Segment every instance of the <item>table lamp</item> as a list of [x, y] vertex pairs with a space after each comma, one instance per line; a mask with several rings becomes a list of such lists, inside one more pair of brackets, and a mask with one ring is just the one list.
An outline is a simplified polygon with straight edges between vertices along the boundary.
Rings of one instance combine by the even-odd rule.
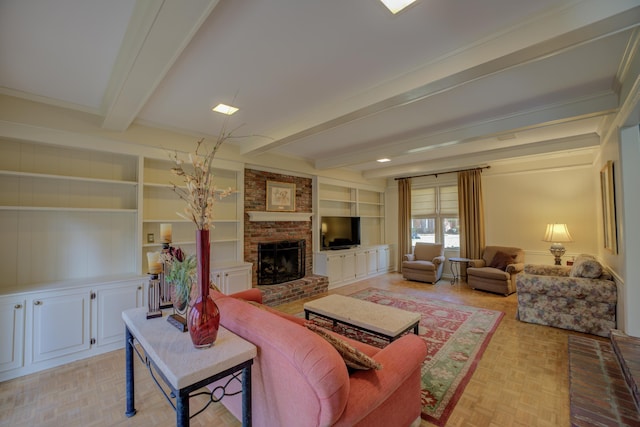
[[543, 241], [552, 242], [550, 249], [550, 252], [555, 256], [555, 265], [561, 265], [561, 258], [565, 252], [565, 248], [562, 243], [573, 242], [573, 240], [569, 232], [566, 224], [557, 224], [547, 224], [547, 226]]

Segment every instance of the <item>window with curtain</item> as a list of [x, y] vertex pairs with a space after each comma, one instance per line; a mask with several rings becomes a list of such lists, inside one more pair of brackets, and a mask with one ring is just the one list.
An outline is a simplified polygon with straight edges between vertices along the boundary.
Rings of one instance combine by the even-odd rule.
[[448, 185], [423, 188], [413, 188], [411, 195], [411, 224], [412, 246], [417, 242], [443, 243], [444, 247], [452, 249], [460, 247], [457, 185]]

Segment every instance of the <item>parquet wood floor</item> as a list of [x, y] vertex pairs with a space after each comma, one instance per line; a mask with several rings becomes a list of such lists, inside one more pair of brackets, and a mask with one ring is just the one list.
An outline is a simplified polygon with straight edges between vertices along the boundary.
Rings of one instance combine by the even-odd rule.
[[[397, 273], [391, 273], [333, 290], [331, 293], [350, 294], [368, 287], [375, 287], [408, 294], [490, 309], [504, 311], [505, 315], [449, 420], [446, 426], [483, 427], [535, 426], [546, 427], [569, 426], [568, 335], [577, 333], [519, 322], [515, 319], [516, 294], [506, 297], [469, 289], [464, 282], [452, 286], [448, 280], [442, 280], [435, 285], [406, 281]], [[0, 426], [175, 426], [175, 414], [136, 358], [136, 416], [129, 418], [124, 417], [124, 349], [20, 378], [0, 383]], [[214, 404], [191, 421], [191, 426], [240, 426], [239, 422], [220, 404]], [[288, 313], [302, 312], [304, 299], [277, 307]], [[199, 407], [198, 402], [192, 399], [191, 409]], [[422, 427], [432, 425], [423, 420]]]

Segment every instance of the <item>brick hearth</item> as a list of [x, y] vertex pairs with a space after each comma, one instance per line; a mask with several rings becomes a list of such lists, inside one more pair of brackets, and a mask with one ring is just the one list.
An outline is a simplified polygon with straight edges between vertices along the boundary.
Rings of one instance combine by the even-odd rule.
[[304, 278], [282, 284], [262, 286], [257, 286], [263, 294], [263, 305], [273, 306], [324, 293], [328, 292], [328, 278], [324, 276], [312, 275], [307, 275]]
[[640, 339], [628, 336], [612, 330], [611, 341], [580, 336], [569, 336], [570, 399], [571, 425], [580, 427], [603, 426], [640, 426], [640, 414], [631, 390], [637, 390], [636, 380], [638, 373], [638, 364], [640, 360]]

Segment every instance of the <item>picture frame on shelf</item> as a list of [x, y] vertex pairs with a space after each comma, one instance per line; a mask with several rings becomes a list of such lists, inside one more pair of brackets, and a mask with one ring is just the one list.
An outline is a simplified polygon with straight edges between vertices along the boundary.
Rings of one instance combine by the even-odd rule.
[[602, 205], [604, 248], [613, 253], [617, 253], [617, 224], [616, 215], [615, 194], [614, 165], [613, 161], [607, 161], [600, 173], [601, 195]]
[[268, 211], [295, 212], [295, 183], [287, 183], [271, 181], [267, 181], [266, 188], [266, 210]]

